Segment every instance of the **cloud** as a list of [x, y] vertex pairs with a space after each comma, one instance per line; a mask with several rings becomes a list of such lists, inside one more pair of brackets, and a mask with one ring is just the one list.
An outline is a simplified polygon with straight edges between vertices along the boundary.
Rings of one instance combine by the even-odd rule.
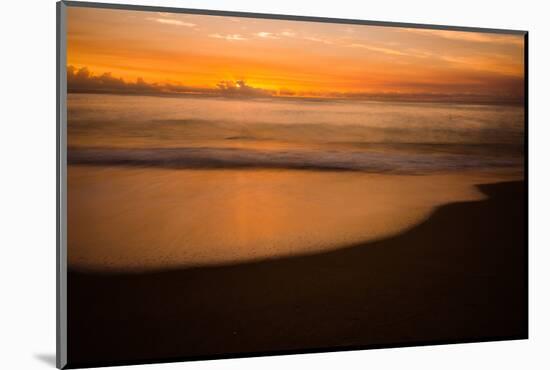
[[[67, 84], [69, 93], [105, 93], [135, 95], [169, 95], [176, 96], [180, 95], [210, 96], [232, 98], [256, 98], [269, 97], [292, 98], [351, 99], [389, 100], [402, 101], [431, 101], [454, 102], [487, 103], [522, 103], [524, 95], [524, 79], [518, 77], [490, 76], [475, 74], [460, 76], [460, 83], [437, 81], [426, 82], [418, 81], [401, 81], [393, 82], [387, 81], [385, 87], [389, 88], [391, 92], [321, 92], [317, 91], [303, 92], [281, 88], [277, 90], [272, 90], [255, 87], [248, 84], [244, 79], [219, 81], [214, 88], [205, 88], [189, 86], [183, 84], [157, 83], [149, 83], [138, 77], [133, 83], [114, 76], [110, 73], [95, 75], [86, 67], [78, 69], [73, 66], [67, 66]], [[408, 93], [396, 93], [391, 91], [408, 90]]]
[[511, 35], [488, 33], [460, 31], [438, 30], [422, 29], [408, 28], [404, 28], [400, 31], [435, 37], [451, 40], [479, 43], [511, 44], [519, 46], [523, 46], [523, 36], [517, 35]]
[[[296, 37], [296, 33], [295, 33], [290, 30], [285, 30], [281, 32], [268, 32], [264, 31], [255, 33], [254, 36], [259, 37], [265, 39], [275, 39], [288, 38], [292, 38]], [[315, 40], [309, 40], [311, 41], [315, 41], [322, 42], [324, 41], [320, 39], [312, 38]]]
[[333, 44], [333, 42], [327, 39], [320, 38], [311, 36], [306, 36], [302, 38], [305, 40], [326, 44], [328, 45]]
[[163, 18], [147, 18], [148, 20], [163, 24], [177, 26], [189, 27], [191, 28], [196, 26], [196, 24], [175, 19]]
[[179, 94], [220, 96], [231, 97], [258, 97], [275, 96], [278, 92], [249, 86], [245, 80], [229, 81], [220, 81], [215, 88], [203, 88], [188, 86], [180, 84], [172, 84], [168, 83], [162, 84], [145, 82], [142, 78], [137, 78], [135, 82], [129, 82], [125, 81], [121, 78], [114, 77], [111, 73], [104, 73], [96, 76], [85, 67], [78, 69], [73, 66], [67, 66], [67, 78], [68, 92], [73, 93], [111, 93], [135, 95], [175, 95]]
[[110, 72], [98, 75], [94, 75], [88, 68], [84, 67], [78, 69], [73, 66], [67, 66], [67, 80], [68, 92], [101, 93], [141, 94], [162, 94], [201, 93], [206, 92], [202, 89], [182, 85], [150, 83], [146, 82], [141, 78], [137, 78], [135, 82], [129, 82], [125, 81], [121, 78], [114, 77]]
[[274, 92], [270, 90], [267, 90], [250, 86], [243, 80], [239, 80], [235, 81], [220, 81], [217, 85], [218, 89], [226, 96], [270, 96], [274, 95]]
[[296, 92], [292, 90], [288, 89], [279, 89], [279, 90], [277, 94], [279, 96], [295, 96], [296, 94]]
[[418, 58], [428, 58], [439, 57], [439, 56], [430, 51], [425, 50], [416, 48], [409, 48], [405, 50], [407, 54]]
[[281, 36], [288, 37], [294, 37], [296, 34], [294, 32], [290, 31], [284, 31], [280, 33]]
[[223, 39], [229, 41], [243, 41], [248, 40], [239, 34], [220, 34], [216, 33], [214, 34], [210, 34], [209, 37], [219, 39]]
[[363, 44], [355, 43], [353, 44], [348, 45], [348, 47], [355, 48], [359, 48], [366, 49], [371, 51], [385, 54], [390, 55], [391, 55], [405, 56], [409, 54], [400, 51], [388, 48], [373, 46]]
[[85, 67], [78, 69], [70, 65], [67, 69], [67, 81], [69, 90], [76, 88], [77, 89], [82, 89], [103, 88], [107, 89], [125, 87], [126, 83], [122, 79], [113, 77], [109, 72], [98, 76], [93, 76], [89, 70]]
[[280, 39], [275, 34], [268, 32], [259, 32], [255, 34], [255, 35], [262, 38], [271, 39]]

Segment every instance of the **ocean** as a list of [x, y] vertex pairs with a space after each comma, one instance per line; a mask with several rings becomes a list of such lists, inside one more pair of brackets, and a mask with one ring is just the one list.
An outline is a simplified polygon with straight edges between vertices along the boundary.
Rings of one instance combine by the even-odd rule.
[[523, 164], [524, 107], [511, 106], [428, 103], [391, 103], [385, 102], [281, 99], [243, 100], [216, 98], [191, 98], [80, 94], [68, 94], [68, 127], [69, 163], [150, 166], [176, 168], [281, 168], [410, 173], [472, 169], [521, 168]]
[[134, 271], [226, 264], [323, 252], [390, 237], [414, 227], [430, 216], [439, 206], [455, 202], [483, 200], [486, 196], [474, 185], [523, 179], [523, 108], [514, 106], [355, 101], [280, 99], [243, 100], [222, 98], [132, 96], [92, 94], [68, 94], [68, 255], [70, 268], [85, 270]]

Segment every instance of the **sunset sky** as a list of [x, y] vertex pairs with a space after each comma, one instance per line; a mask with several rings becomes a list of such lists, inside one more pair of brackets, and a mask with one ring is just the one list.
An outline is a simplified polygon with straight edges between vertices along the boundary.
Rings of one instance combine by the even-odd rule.
[[69, 7], [68, 11], [67, 62], [69, 69], [69, 88], [81, 86], [92, 89], [99, 84], [114, 90], [138, 87], [184, 93], [220, 93], [241, 91], [245, 95], [340, 97], [358, 97], [376, 94], [419, 95], [458, 95], [491, 97], [496, 100], [522, 100], [524, 85], [524, 48], [522, 35], [512, 35], [325, 23], [258, 19]]

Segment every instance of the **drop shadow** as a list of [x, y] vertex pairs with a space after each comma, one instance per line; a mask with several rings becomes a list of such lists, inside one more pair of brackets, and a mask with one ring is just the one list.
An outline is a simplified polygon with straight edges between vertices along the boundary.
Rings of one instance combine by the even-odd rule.
[[39, 354], [34, 354], [34, 358], [35, 358], [43, 363], [47, 365], [55, 368], [56, 366], [56, 355], [53, 353], [43, 353]]

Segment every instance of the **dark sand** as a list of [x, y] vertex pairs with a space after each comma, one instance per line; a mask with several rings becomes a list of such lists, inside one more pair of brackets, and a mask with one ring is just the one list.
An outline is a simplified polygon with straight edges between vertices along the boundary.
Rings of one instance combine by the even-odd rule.
[[68, 281], [68, 336], [69, 366], [87, 366], [204, 357], [214, 357], [267, 352], [300, 352], [306, 350], [367, 348], [413, 344], [527, 338], [527, 320], [526, 244], [524, 186], [522, 182], [479, 186], [490, 197], [482, 201], [455, 203], [438, 208], [428, 220], [403, 234], [387, 239], [311, 256], [283, 258], [269, 261], [141, 274], [99, 274], [70, 271]]

